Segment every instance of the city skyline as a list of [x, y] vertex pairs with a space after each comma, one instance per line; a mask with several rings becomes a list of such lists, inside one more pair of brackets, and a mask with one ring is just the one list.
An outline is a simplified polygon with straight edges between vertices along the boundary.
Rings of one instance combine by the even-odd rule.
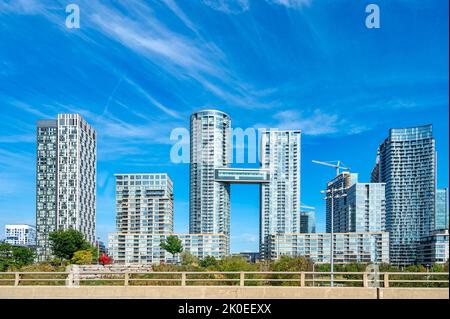
[[[7, 112], [1, 112], [0, 145], [0, 227], [14, 223], [35, 224], [35, 123], [37, 119], [55, 118], [58, 113], [79, 113], [98, 131], [97, 234], [106, 242], [108, 232], [114, 232], [114, 173], [142, 173], [167, 172], [174, 180], [176, 233], [187, 233], [189, 217], [189, 165], [170, 163], [170, 129], [189, 126], [188, 114], [203, 108], [219, 108], [231, 116], [235, 127], [275, 127], [302, 130], [302, 203], [316, 207], [317, 232], [325, 231], [325, 205], [319, 192], [334, 175], [334, 170], [311, 164], [311, 160], [341, 160], [358, 174], [361, 183], [368, 183], [378, 147], [386, 137], [390, 128], [412, 127], [432, 123], [438, 155], [437, 188], [448, 188], [448, 122], [442, 119], [448, 118], [448, 29], [439, 26], [448, 23], [448, 5], [391, 3], [379, 0], [383, 15], [382, 30], [367, 30], [364, 26], [364, 6], [336, 6], [311, 0], [310, 5], [294, 8], [263, 1], [235, 11], [201, 4], [138, 2], [146, 16], [141, 16], [133, 5], [124, 8], [128, 16], [112, 3], [109, 7], [80, 0], [82, 18], [81, 29], [68, 31], [64, 26], [64, 5], [59, 1], [48, 10], [37, 5], [22, 13], [13, 5], [0, 6], [0, 15], [5, 24], [0, 30], [1, 43], [0, 100]], [[231, 251], [256, 251], [258, 247], [259, 187], [255, 185], [232, 185]], [[169, 55], [141, 45], [139, 41], [156, 39], [165, 44], [174, 43]], [[265, 28], [261, 21], [269, 16], [275, 19], [271, 29]], [[50, 45], [60, 60], [47, 53]], [[398, 15], [405, 15], [406, 27]], [[432, 28], [427, 22], [432, 18], [435, 24]], [[34, 42], [28, 34], [38, 34]], [[214, 20], [229, 28], [223, 30]], [[117, 28], [108, 28], [108, 22]], [[226, 35], [231, 32], [236, 39]], [[23, 53], [29, 52], [33, 59]]]

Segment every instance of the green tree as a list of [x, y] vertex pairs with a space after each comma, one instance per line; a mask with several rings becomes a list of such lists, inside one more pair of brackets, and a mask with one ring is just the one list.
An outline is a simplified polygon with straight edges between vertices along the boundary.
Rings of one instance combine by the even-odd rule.
[[7, 243], [2, 242], [0, 245], [0, 271], [4, 271], [10, 268], [19, 268], [33, 263], [34, 258], [35, 254], [33, 249], [26, 247], [18, 246], [14, 246]]
[[21, 267], [32, 264], [34, 261], [35, 256], [35, 252], [34, 249], [28, 247], [18, 246], [13, 246], [13, 250], [14, 266], [19, 267]]
[[61, 230], [49, 233], [49, 237], [50, 245], [54, 256], [62, 259], [69, 260], [73, 257], [75, 252], [82, 250], [92, 249], [92, 246], [84, 239], [84, 235], [80, 232], [76, 230], [70, 229], [68, 230]]
[[312, 263], [308, 258], [301, 256], [294, 257], [286, 256], [281, 256], [279, 259], [272, 264], [271, 269], [273, 271], [297, 272], [302, 271], [307, 271], [312, 270]]
[[206, 256], [205, 258], [200, 261], [200, 266], [204, 268], [217, 267], [218, 263], [218, 262], [214, 256]]
[[226, 272], [237, 271], [251, 271], [256, 269], [256, 265], [248, 263], [248, 262], [245, 257], [237, 256], [228, 256], [218, 261], [217, 268], [217, 270]]
[[13, 262], [12, 245], [5, 243], [1, 242], [0, 245], [0, 271], [2, 271], [2, 272], [6, 270], [11, 266]]
[[183, 251], [181, 254], [181, 264], [184, 266], [196, 266], [200, 263], [199, 262], [198, 258], [189, 252], [187, 251]]
[[170, 235], [165, 240], [160, 243], [160, 247], [170, 253], [174, 258], [176, 254], [183, 252], [183, 248], [181, 240], [176, 236], [172, 235]]
[[71, 262], [75, 264], [80, 265], [92, 264], [94, 258], [92, 250], [81, 250], [74, 253], [72, 259], [71, 257]]

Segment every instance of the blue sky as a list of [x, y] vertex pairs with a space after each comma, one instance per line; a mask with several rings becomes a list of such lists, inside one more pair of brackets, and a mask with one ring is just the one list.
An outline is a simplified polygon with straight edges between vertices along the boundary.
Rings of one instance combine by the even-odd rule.
[[[236, 0], [86, 1], [0, 0], [0, 225], [2, 232], [5, 223], [35, 223], [35, 122], [39, 119], [55, 117], [57, 113], [79, 112], [97, 129], [98, 137], [97, 230], [103, 241], [115, 226], [113, 173], [138, 172], [168, 172], [174, 181], [175, 199], [175, 227], [177, 232], [188, 231], [188, 164], [172, 164], [170, 160], [170, 132], [175, 127], [188, 127], [189, 114], [204, 108], [217, 108], [231, 115], [234, 127], [270, 127], [302, 129], [302, 203], [317, 207], [318, 231], [324, 231], [324, 206], [319, 192], [334, 174], [334, 169], [311, 164], [311, 160], [341, 160], [359, 174], [361, 181], [368, 181], [378, 146], [387, 135], [389, 128], [433, 123], [439, 159], [438, 187], [448, 187], [448, 81], [448, 1], [375, 0], [371, 1], [340, 0]], [[259, 189], [255, 185], [232, 185], [232, 251], [257, 250], [258, 229]], [[381, 10], [381, 29], [365, 28], [365, 5], [377, 3]], [[72, 2], [78, 4], [81, 12], [81, 29], [67, 29], [65, 7]]]

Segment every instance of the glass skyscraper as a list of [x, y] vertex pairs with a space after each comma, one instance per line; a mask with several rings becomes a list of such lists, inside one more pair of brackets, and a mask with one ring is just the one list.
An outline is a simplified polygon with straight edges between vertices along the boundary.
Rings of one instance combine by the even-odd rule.
[[[259, 169], [231, 168], [232, 140], [231, 119], [227, 114], [216, 110], [205, 110], [191, 114], [190, 124], [190, 234], [225, 235], [228, 240], [230, 236], [230, 184], [235, 183], [261, 184], [260, 225], [260, 246], [261, 258], [265, 258], [264, 252], [267, 247], [266, 242], [270, 234], [300, 232], [300, 169], [301, 131], [285, 131], [269, 130], [261, 132], [260, 159], [261, 164]], [[229, 246], [226, 251], [229, 255]]]
[[420, 241], [423, 237], [429, 236], [434, 227], [436, 178], [435, 159], [435, 141], [433, 137], [431, 124], [417, 127], [394, 129], [390, 129], [388, 137], [379, 147], [376, 165], [372, 173], [372, 181], [386, 183], [386, 228], [390, 235], [390, 259], [393, 264], [400, 265], [406, 265], [416, 263]]
[[190, 214], [189, 230], [190, 234], [223, 234], [229, 238], [230, 232], [230, 187], [229, 183], [220, 182], [215, 180], [215, 169], [220, 168], [229, 168], [231, 160], [231, 120], [229, 116], [221, 111], [213, 110], [204, 110], [191, 115], [190, 124]]
[[385, 204], [385, 184], [381, 183], [355, 183], [347, 190], [346, 206], [348, 214], [348, 229], [345, 229], [344, 232], [376, 232], [385, 231], [386, 227], [385, 222], [386, 215]]
[[302, 211], [300, 214], [300, 233], [315, 233], [316, 231], [316, 225], [315, 212], [313, 211]]
[[449, 199], [448, 188], [444, 188], [446, 189], [437, 189], [436, 194], [436, 200], [435, 221], [435, 230], [449, 229]]
[[260, 250], [261, 258], [264, 259], [268, 257], [270, 235], [276, 234], [295, 233], [300, 233], [300, 192], [301, 134], [300, 130], [281, 131], [275, 130], [262, 131], [260, 152], [261, 162], [261, 168], [269, 170], [270, 176], [269, 183], [261, 184], [260, 229]]
[[[381, 232], [385, 231], [385, 184], [381, 183], [358, 183], [358, 174], [346, 172], [342, 172], [326, 185], [329, 192], [334, 188], [334, 193], [339, 198], [334, 198], [333, 207], [333, 231], [341, 233], [352, 232]], [[327, 216], [327, 232], [331, 232], [331, 192], [327, 198], [326, 214]]]
[[[327, 189], [328, 195], [326, 201], [326, 232], [330, 233], [332, 228], [331, 217], [331, 210], [333, 205], [333, 232], [346, 232], [350, 231], [350, 218], [347, 203], [347, 198], [343, 196], [347, 193], [348, 189], [358, 181], [358, 174], [355, 173], [343, 172], [327, 183]], [[332, 190], [334, 198], [331, 198], [331, 194]]]
[[95, 245], [96, 187], [96, 132], [79, 114], [59, 114], [57, 120], [41, 120], [37, 122], [37, 152], [36, 207], [37, 257], [38, 261], [43, 261], [51, 257], [51, 253], [48, 238], [49, 233], [56, 230], [75, 229], [83, 233], [86, 240]]

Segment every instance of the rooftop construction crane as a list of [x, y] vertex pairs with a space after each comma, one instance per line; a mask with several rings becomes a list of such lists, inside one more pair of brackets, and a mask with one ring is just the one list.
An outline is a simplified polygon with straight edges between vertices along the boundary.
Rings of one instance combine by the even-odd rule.
[[340, 173], [340, 170], [349, 171], [350, 169], [349, 167], [345, 167], [340, 165], [343, 164], [340, 160], [334, 161], [325, 162], [314, 160], [312, 160], [312, 162], [318, 164], [336, 168], [336, 175], [337, 177]]

